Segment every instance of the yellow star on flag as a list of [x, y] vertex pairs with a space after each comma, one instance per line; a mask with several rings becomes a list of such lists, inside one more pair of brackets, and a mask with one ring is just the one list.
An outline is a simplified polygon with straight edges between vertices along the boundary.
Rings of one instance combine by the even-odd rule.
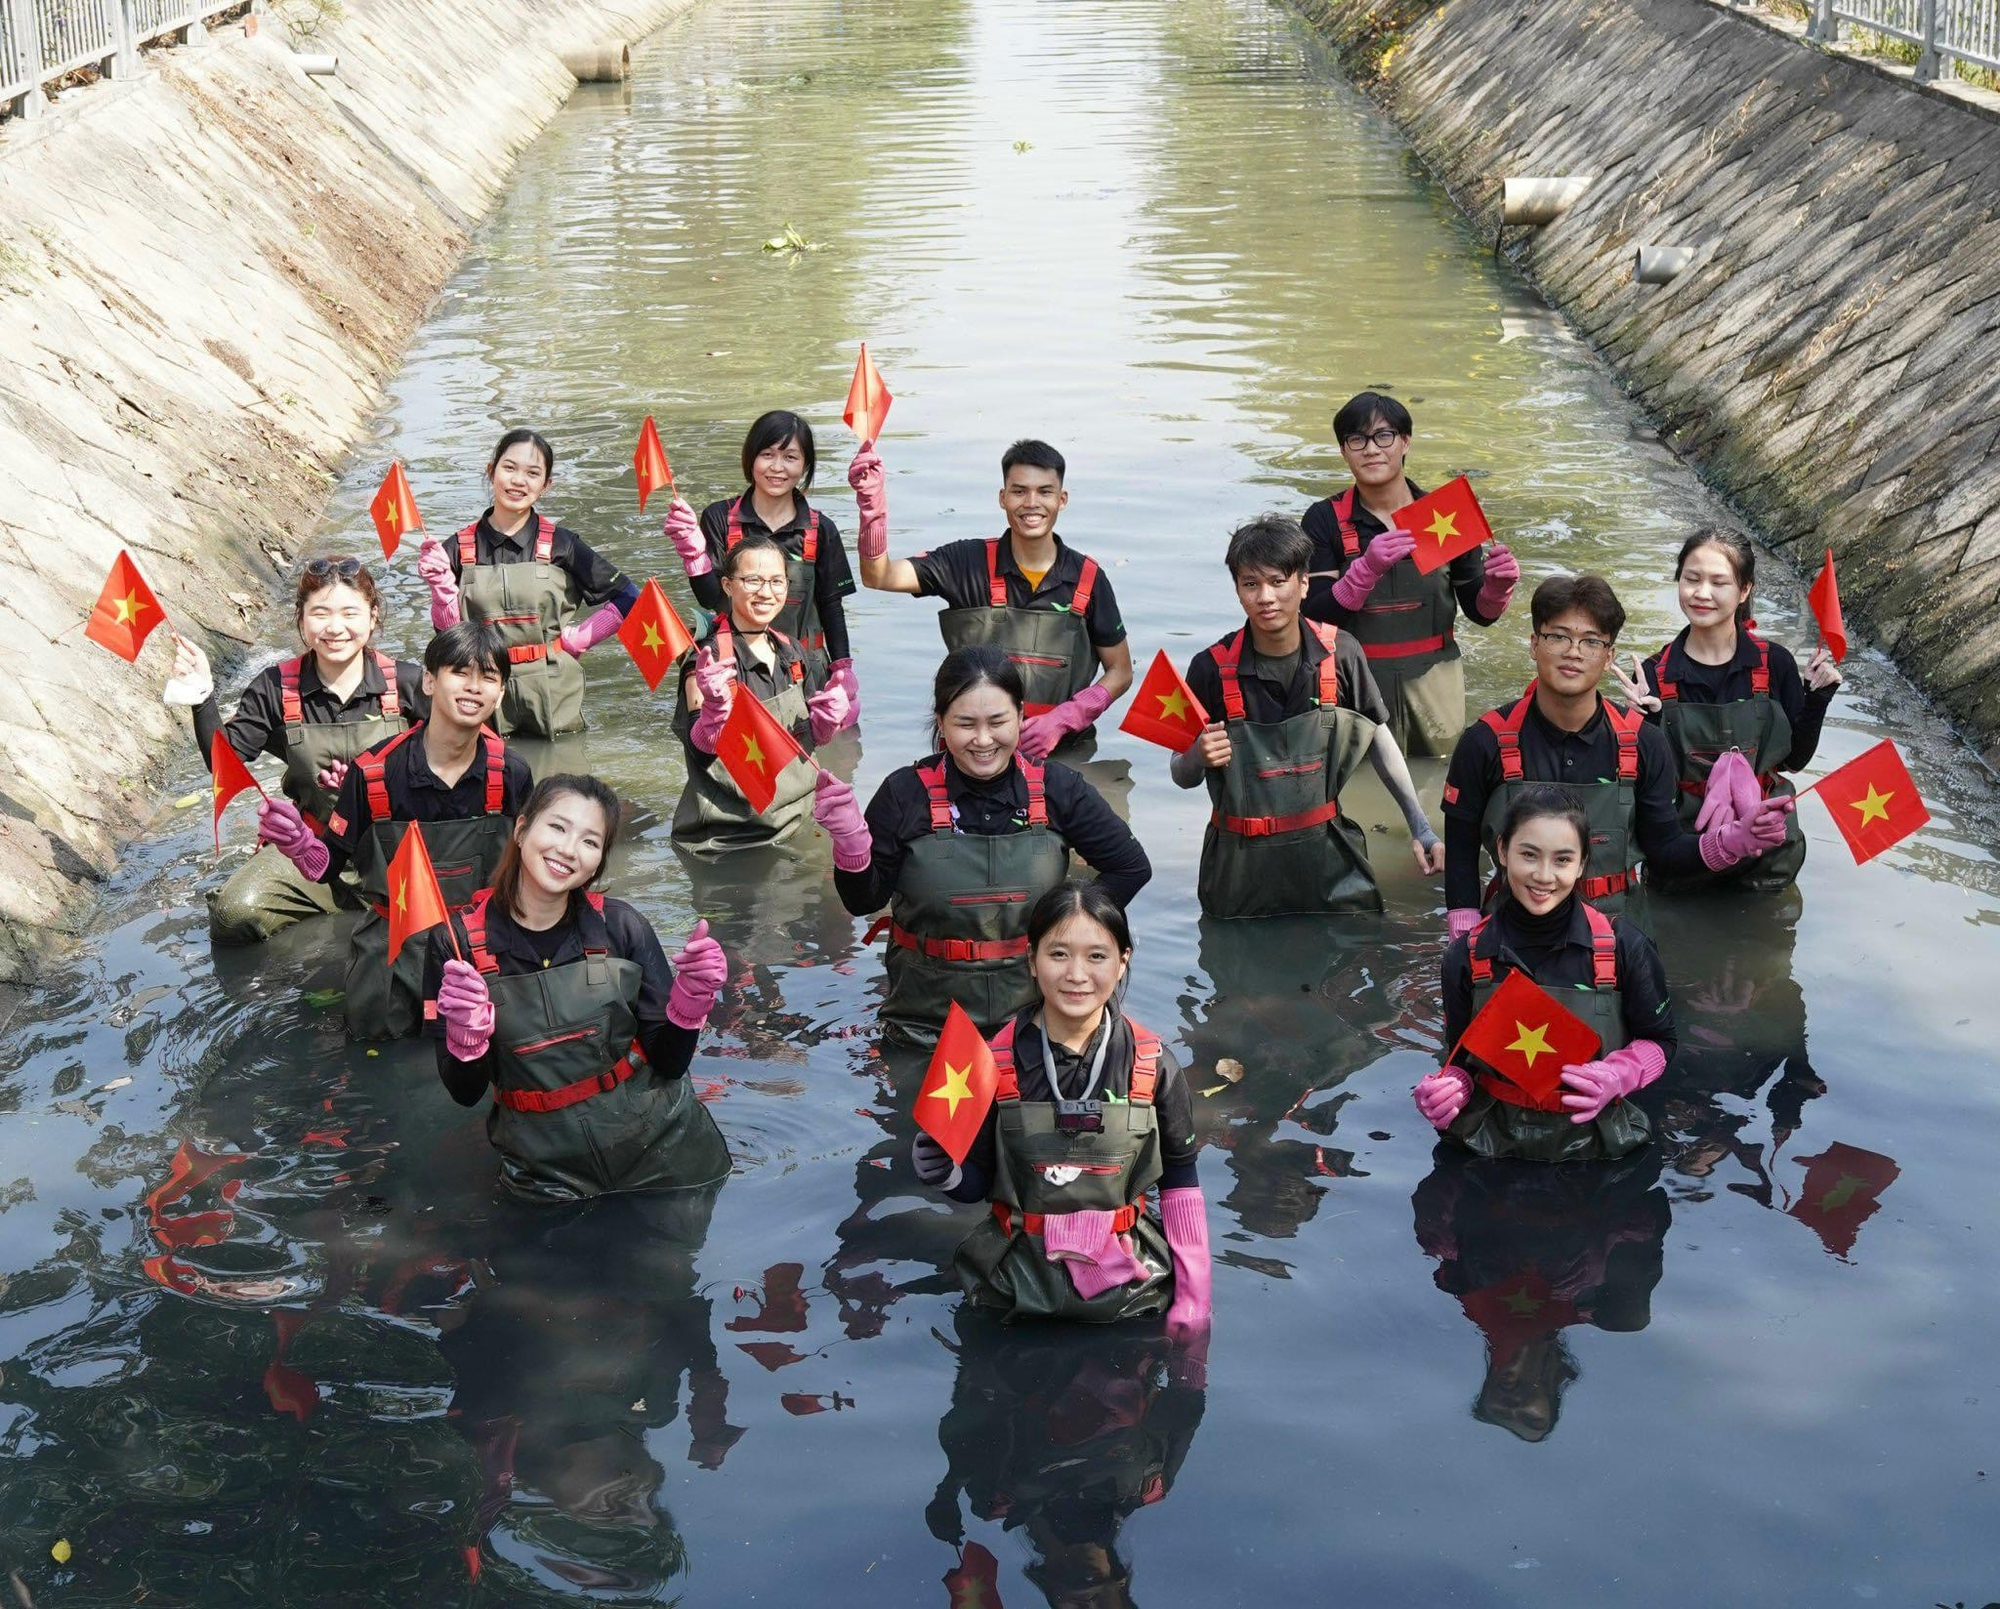
[[642, 623], [643, 638], [641, 646], [649, 652], [659, 652], [664, 650], [664, 639], [655, 625], [650, 621]]
[[148, 606], [138, 598], [136, 590], [128, 593], [116, 603], [116, 624], [128, 624], [135, 623], [138, 616]]
[[1524, 1287], [1502, 1298], [1503, 1303], [1514, 1316], [1528, 1316], [1537, 1312], [1543, 1304], [1540, 1300], [1529, 1295]]
[[1165, 694], [1156, 695], [1160, 704], [1162, 718], [1184, 719], [1190, 713], [1186, 698], [1178, 688]]
[[224, 793], [224, 785], [219, 781], [212, 783], [212, 790], [214, 798], [219, 801], [222, 797]]
[[1442, 545], [1459, 534], [1456, 528], [1456, 514], [1448, 511], [1439, 511], [1427, 528], [1427, 533], [1431, 535]]
[[395, 908], [398, 914], [407, 914], [407, 879], [398, 882], [394, 894], [394, 900]]
[[1866, 1184], [1865, 1179], [1849, 1174], [1843, 1174], [1834, 1189], [1826, 1193], [1820, 1204], [1822, 1211], [1835, 1211], [1846, 1206], [1856, 1192]]
[[1860, 825], [1865, 826], [1877, 819], [1889, 820], [1888, 803], [1895, 797], [1895, 790], [1881, 794], [1871, 782], [1866, 798], [1850, 801], [1850, 806], [1862, 812]]
[[764, 771], [766, 767], [766, 758], [754, 735], [745, 735], [743, 749], [745, 761], [755, 767], [760, 772]]
[[948, 1102], [948, 1114], [955, 1118], [956, 1108], [960, 1101], [972, 1098], [968, 1078], [969, 1068], [955, 1067], [946, 1062], [944, 1081], [940, 1088], [931, 1092], [930, 1098], [943, 1099]]
[[1517, 1020], [1518, 1037], [1505, 1048], [1519, 1052], [1531, 1070], [1539, 1054], [1553, 1053], [1553, 1048], [1547, 1041], [1548, 1024], [1531, 1028]]

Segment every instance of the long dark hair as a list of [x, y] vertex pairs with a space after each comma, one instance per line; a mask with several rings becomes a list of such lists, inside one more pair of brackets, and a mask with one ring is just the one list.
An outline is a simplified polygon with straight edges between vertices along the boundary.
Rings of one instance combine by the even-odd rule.
[[951, 705], [967, 692], [981, 685], [990, 684], [1000, 689], [1019, 710], [1025, 703], [1024, 683], [1019, 668], [1003, 650], [988, 644], [973, 644], [953, 651], [944, 658], [934, 678], [931, 737], [940, 750], [943, 746], [941, 722]]
[[811, 488], [816, 468], [816, 446], [810, 425], [796, 413], [784, 410], [770, 410], [758, 417], [749, 428], [742, 447], [741, 466], [745, 484], [751, 484], [755, 461], [766, 450], [796, 440], [805, 463], [804, 473], [798, 485], [801, 490]]
[[1677, 582], [1690, 556], [1701, 547], [1713, 546], [1724, 552], [1729, 560], [1737, 583], [1744, 593], [1735, 612], [1736, 625], [1743, 626], [1750, 624], [1752, 614], [1751, 591], [1755, 582], [1756, 560], [1754, 547], [1743, 533], [1719, 527], [1697, 529], [1684, 542], [1679, 551], [1672, 572]]
[[1129, 954], [1133, 948], [1126, 911], [1099, 882], [1065, 883], [1048, 890], [1040, 896], [1030, 911], [1027, 929], [1030, 954], [1036, 953], [1043, 939], [1052, 931], [1077, 916], [1085, 917], [1103, 927], [1112, 937], [1121, 954]]
[[1512, 798], [1502, 816], [1496, 836], [1498, 843], [1505, 846], [1529, 821], [1546, 818], [1556, 818], [1568, 822], [1576, 833], [1581, 850], [1580, 871], [1588, 868], [1591, 850], [1591, 836], [1588, 816], [1576, 794], [1561, 786], [1538, 784], [1521, 789]]
[[597, 869], [586, 882], [570, 892], [573, 898], [586, 892], [604, 875], [620, 828], [621, 806], [618, 797], [608, 785], [591, 775], [555, 774], [543, 778], [532, 790], [517, 819], [515, 832], [507, 836], [492, 881], [494, 903], [511, 916], [516, 909], [521, 873], [521, 834], [562, 796], [574, 796], [598, 805], [606, 818], [604, 853]]

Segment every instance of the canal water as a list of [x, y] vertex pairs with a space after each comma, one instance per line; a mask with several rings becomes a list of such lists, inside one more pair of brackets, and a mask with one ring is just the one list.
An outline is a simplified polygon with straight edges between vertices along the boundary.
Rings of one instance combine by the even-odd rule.
[[[340, 1031], [337, 932], [321, 924], [254, 953], [211, 951], [200, 895], [217, 880], [191, 751], [107, 895], [87, 945], [17, 1012], [0, 1048], [0, 1560], [39, 1604], [1036, 1604], [1983, 1603], [1999, 1597], [1993, 1034], [2000, 920], [1993, 795], [1962, 749], [1873, 651], [1855, 655], [1816, 769], [1894, 734], [1934, 815], [1923, 836], [1857, 870], [1816, 802], [1796, 898], [1656, 909], [1687, 1052], [1649, 1099], [1663, 1142], [1617, 1168], [1495, 1177], [1439, 1161], [1407, 1091], [1437, 1059], [1439, 897], [1382, 831], [1390, 913], [1358, 930], [1205, 931], [1191, 898], [1203, 805], [1168, 784], [1164, 752], [1111, 734], [1092, 763], [1153, 854], [1129, 1005], [1193, 1066], [1218, 1267], [1206, 1365], [1147, 1334], [996, 1333], [964, 1321], [945, 1265], [970, 1216], [924, 1198], [906, 1168], [915, 1067], [880, 1057], [869, 1030], [882, 970], [833, 895], [823, 839], [790, 861], [695, 875], [664, 837], [681, 776], [667, 714], [612, 643], [588, 660], [593, 730], [570, 751], [643, 808], [612, 885], [673, 934], [706, 914], [734, 971], [694, 1074], [738, 1160], [715, 1201], [531, 1216], [497, 1206], [482, 1124], [439, 1090], [427, 1046], [352, 1047]], [[1680, 532], [1723, 511], [1661, 447], [1591, 357], [1503, 266], [1290, 15], [1253, 0], [710, 0], [647, 46], [629, 87], [582, 91], [523, 162], [334, 493], [322, 546], [364, 552], [372, 482], [399, 454], [437, 531], [477, 515], [484, 455], [503, 425], [535, 423], [563, 453], [548, 511], [688, 603], [656, 518], [636, 515], [628, 451], [648, 411], [696, 502], [735, 491], [742, 428], [764, 407], [797, 407], [820, 426], [822, 504], [852, 533], [839, 402], [862, 338], [897, 395], [884, 448], [896, 550], [996, 532], [999, 452], [1030, 433], [1069, 454], [1068, 536], [1108, 567], [1139, 659], [1186, 656], [1232, 624], [1221, 547], [1234, 522], [1331, 489], [1330, 409], [1361, 386], [1392, 388], [1415, 409], [1419, 480], [1468, 471], [1527, 573], [1514, 615], [1467, 645], [1474, 712], [1525, 681], [1525, 594], [1543, 574], [1589, 566], [1615, 579], [1646, 650], [1677, 627], [1668, 568]], [[939, 653], [930, 603], [865, 594], [852, 601], [866, 732], [839, 757], [863, 790], [923, 750], [923, 693]], [[391, 578], [391, 645], [421, 647], [422, 600], [407, 548]], [[1808, 642], [1796, 578], [1772, 574], [1757, 613], [1778, 640]]]

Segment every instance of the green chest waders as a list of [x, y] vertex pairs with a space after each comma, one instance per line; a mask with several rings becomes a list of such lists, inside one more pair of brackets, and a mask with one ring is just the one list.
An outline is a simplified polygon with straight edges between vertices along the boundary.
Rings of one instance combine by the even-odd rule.
[[[816, 778], [815, 767], [805, 759], [793, 759], [780, 774], [771, 806], [761, 814], [755, 810], [717, 757], [700, 751], [685, 735], [692, 729], [692, 714], [683, 707], [674, 724], [681, 731], [687, 781], [672, 820], [672, 841], [692, 854], [710, 856], [775, 845], [790, 839], [810, 818]], [[793, 735], [807, 755], [813, 751], [806, 687], [809, 677], [805, 659], [796, 646], [774, 629], [768, 633], [776, 653], [776, 671], [781, 690], [774, 697], [759, 699], [772, 716]], [[727, 626], [726, 617], [719, 617], [709, 640], [718, 654], [729, 653], [740, 672], [734, 697], [752, 697], [742, 676], [750, 665], [750, 651]]]
[[[1560, 1104], [1560, 1091], [1546, 1106], [1527, 1102], [1522, 1091], [1467, 1053], [1464, 1060], [1476, 1083], [1464, 1109], [1446, 1131], [1450, 1139], [1477, 1155], [1549, 1162], [1596, 1160], [1623, 1157], [1651, 1139], [1651, 1122], [1642, 1110], [1623, 1098], [1611, 1102], [1592, 1124], [1576, 1124]], [[1627, 1044], [1617, 963], [1615, 934], [1611, 918], [1587, 903], [1582, 907], [1589, 924], [1592, 946], [1592, 984], [1588, 990], [1554, 990], [1554, 998], [1601, 1037], [1600, 1057]], [[1502, 967], [1496, 979], [1497, 936], [1488, 917], [1472, 932], [1471, 945], [1474, 1014], [1483, 1009], [1511, 967]]]
[[[1156, 1186], [1163, 1170], [1154, 1098], [1161, 1044], [1157, 1035], [1133, 1022], [1134, 1057], [1127, 1100], [1102, 1102], [1101, 1132], [1062, 1132], [1053, 1101], [1020, 1099], [1013, 1051], [1014, 1021], [1008, 1020], [991, 1044], [999, 1075], [995, 1098], [996, 1152], [991, 1211], [959, 1247], [953, 1260], [962, 1288], [973, 1301], [1007, 1316], [1107, 1322], [1165, 1311], [1173, 1295], [1171, 1252], [1160, 1225], [1145, 1210], [1145, 1193]], [[1079, 1295], [1063, 1264], [1049, 1261], [1042, 1235], [1047, 1216], [1080, 1211], [1112, 1211], [1112, 1232], [1130, 1237], [1130, 1248], [1145, 1276], [1086, 1300]]]
[[1204, 835], [1198, 878], [1198, 899], [1205, 915], [1220, 918], [1382, 911], [1384, 905], [1369, 861], [1363, 829], [1340, 813], [1338, 793], [1373, 744], [1376, 723], [1337, 704], [1336, 628], [1305, 620], [1326, 653], [1317, 666], [1317, 706], [1274, 724], [1247, 720], [1238, 672], [1246, 631], [1213, 652], [1221, 682], [1232, 758], [1226, 767], [1206, 773], [1213, 814]]
[[[1094, 559], [1085, 559], [1068, 607], [1019, 608], [1009, 605], [1006, 580], [999, 569], [1000, 538], [986, 543], [989, 586], [989, 606], [945, 609], [939, 616], [940, 633], [949, 652], [971, 645], [991, 645], [1002, 650], [1021, 673], [1024, 687], [1024, 719], [1046, 713], [1091, 685], [1098, 677], [1100, 665], [1088, 631], [1088, 610], [1099, 569]], [[1066, 736], [1055, 752], [1059, 753], [1080, 744], [1094, 732], [1094, 727]]]
[[[804, 527], [795, 538], [772, 536], [783, 552], [787, 578], [787, 601], [772, 623], [774, 628], [797, 645], [805, 665], [805, 692], [809, 695], [819, 691], [827, 684], [830, 662], [817, 600], [817, 563], [820, 541], [818, 512], [808, 508]], [[742, 497], [728, 505], [725, 551], [734, 549], [743, 540]]]
[[[346, 1009], [349, 1035], [368, 1040], [401, 1038], [417, 1032], [421, 1022], [425, 944], [406, 942], [392, 967], [388, 960], [389, 867], [410, 823], [392, 818], [385, 776], [386, 757], [400, 744], [419, 737], [422, 727], [413, 727], [381, 749], [357, 759], [366, 783], [370, 825], [351, 858], [368, 911], [353, 933], [346, 978]], [[448, 911], [461, 911], [489, 884], [514, 822], [504, 811], [505, 747], [490, 731], [481, 731], [485, 765], [483, 813], [468, 819], [422, 823], [424, 843]]]
[[1028, 788], [1027, 825], [1020, 831], [995, 835], [958, 833], [946, 791], [944, 762], [917, 770], [930, 798], [930, 831], [908, 845], [888, 915], [871, 930], [870, 940], [885, 926], [890, 942], [886, 955], [887, 990], [881, 1011], [886, 1032], [905, 1043], [925, 1048], [935, 1043], [950, 1004], [958, 1001], [982, 1032], [990, 1032], [1036, 997], [1027, 966], [1027, 915], [1037, 898], [1066, 879], [1069, 849], [1048, 824], [1043, 767], [1016, 757]]
[[555, 522], [538, 514], [532, 557], [524, 563], [480, 564], [477, 558], [477, 523], [457, 533], [463, 618], [488, 623], [500, 632], [510, 660], [510, 675], [494, 722], [501, 735], [547, 739], [584, 728], [582, 663], [559, 648], [560, 631], [578, 618], [580, 601], [571, 575], [551, 561]]
[[726, 1178], [731, 1163], [723, 1136], [686, 1077], [657, 1078], [639, 1046], [636, 1008], [642, 977], [638, 964], [610, 954], [600, 895], [588, 895], [580, 919], [583, 959], [537, 972], [503, 976], [486, 946], [487, 891], [480, 892], [463, 916], [470, 962], [484, 975], [494, 1007], [494, 1102], [487, 1117], [488, 1136], [502, 1156], [502, 1185], [525, 1200], [572, 1201], [616, 1191], [660, 1191], [704, 1188]]
[[[1752, 672], [1751, 697], [1722, 704], [1692, 704], [1679, 699], [1679, 679], [1669, 675], [1674, 645], [1663, 650], [1659, 663], [1662, 730], [1674, 754], [1680, 783], [1680, 812], [1683, 825], [1691, 832], [1704, 800], [1708, 776], [1716, 760], [1732, 749], [1742, 753], [1756, 772], [1765, 798], [1793, 794], [1793, 783], [1776, 769], [1791, 752], [1793, 733], [1783, 707], [1770, 696], [1769, 646], [1752, 633], [1750, 637], [1760, 656]], [[1711, 886], [1722, 881], [1763, 893], [1776, 893], [1794, 884], [1806, 858], [1806, 840], [1795, 809], [1787, 816], [1784, 842], [1722, 873], [1675, 881], [1671, 886]]]

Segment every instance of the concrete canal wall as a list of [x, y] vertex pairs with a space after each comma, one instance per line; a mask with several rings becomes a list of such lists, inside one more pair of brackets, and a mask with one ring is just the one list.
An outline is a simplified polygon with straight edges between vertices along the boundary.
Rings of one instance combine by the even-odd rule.
[[[216, 30], [209, 45], [147, 52], [141, 77], [68, 89], [42, 117], [0, 123], [0, 677], [0, 983], [22, 983], [80, 922], [121, 847], [156, 799], [163, 755], [186, 738], [187, 715], [159, 701], [170, 650], [162, 630], [131, 669], [83, 638], [81, 627], [117, 549], [129, 547], [182, 631], [206, 642], [219, 664], [268, 632], [271, 603], [321, 509], [332, 474], [519, 153], [564, 103], [575, 83], [556, 53], [573, 42], [641, 38], [692, 0], [346, 0], [338, 20], [304, 48], [339, 54], [338, 77], [308, 79], [293, 63], [278, 16]], [[363, 552], [373, 533], [355, 532], [345, 546]]]
[[[1847, 623], [1884, 647], [1945, 706], [1992, 763], [2000, 759], [2000, 119], [1702, 0], [1613, 0], [1552, 4], [1507, 0], [1294, 0], [1330, 36], [1489, 239], [1500, 223], [1501, 182], [1506, 175], [1592, 175], [1584, 197], [1547, 228], [1508, 232], [1509, 251], [1543, 291], [1607, 356], [1674, 446], [1810, 577], [1828, 546], [1836, 553]], [[1634, 283], [1634, 251], [1646, 243], [1696, 246], [1695, 264], [1665, 286]]]

